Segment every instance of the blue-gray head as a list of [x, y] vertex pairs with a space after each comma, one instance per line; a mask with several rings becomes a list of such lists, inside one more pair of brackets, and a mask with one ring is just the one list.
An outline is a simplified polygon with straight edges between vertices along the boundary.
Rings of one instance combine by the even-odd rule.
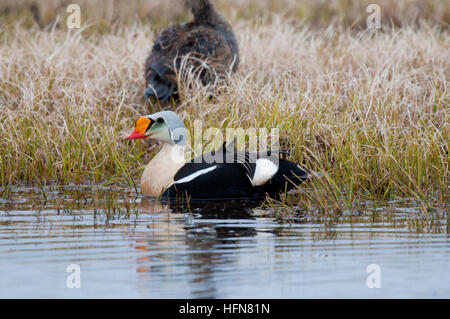
[[153, 114], [141, 117], [137, 120], [135, 130], [127, 137], [124, 139], [132, 139], [147, 138], [147, 137], [171, 144], [184, 145], [186, 141], [186, 129], [184, 124], [180, 117], [175, 112], [169, 111], [162, 111]]

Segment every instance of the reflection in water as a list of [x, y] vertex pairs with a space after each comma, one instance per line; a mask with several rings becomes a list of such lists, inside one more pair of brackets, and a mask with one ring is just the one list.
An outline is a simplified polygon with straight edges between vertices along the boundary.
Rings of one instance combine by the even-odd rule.
[[[189, 292], [193, 296], [212, 298], [216, 297], [216, 283], [213, 274], [221, 271], [219, 267], [233, 261], [223, 256], [231, 249], [239, 249], [238, 241], [232, 238], [237, 238], [251, 242], [250, 238], [256, 235], [255, 227], [229, 226], [218, 226], [218, 220], [233, 220], [233, 224], [242, 220], [254, 219], [251, 214], [251, 207], [257, 207], [257, 203], [241, 203], [237, 202], [227, 203], [218, 203], [210, 202], [190, 204], [190, 211], [185, 218], [180, 218], [185, 207], [175, 206], [164, 206], [152, 199], [144, 198], [140, 201], [142, 212], [152, 212], [154, 222], [148, 226], [150, 230], [148, 239], [140, 239], [138, 248], [148, 251], [158, 251], [158, 245], [164, 245], [172, 238], [176, 238], [180, 233], [184, 233], [184, 244], [187, 254], [184, 261], [187, 267], [186, 272], [192, 277], [189, 281], [195, 289]], [[163, 252], [140, 257], [138, 271], [141, 279], [149, 279], [151, 272], [168, 273], [173, 266], [170, 262], [177, 262], [176, 258], [177, 254], [171, 255], [164, 251]], [[161, 266], [155, 267], [152, 262], [166, 260]], [[156, 232], [158, 236], [158, 240], [153, 236]]]
[[[447, 281], [450, 267], [450, 249], [445, 212], [434, 211], [427, 224], [414, 205], [399, 207], [392, 205], [361, 213], [344, 212], [341, 218], [326, 219], [319, 215], [308, 212], [297, 212], [288, 216], [256, 207], [254, 203], [196, 203], [186, 207], [165, 205], [118, 189], [66, 188], [48, 188], [44, 197], [39, 189], [13, 189], [9, 198], [0, 201], [0, 297], [87, 297], [218, 298], [385, 297], [450, 297]], [[373, 263], [380, 265], [382, 273], [382, 289], [370, 289], [366, 287], [366, 266]], [[82, 289], [70, 289], [66, 288], [67, 266], [73, 263], [78, 264], [82, 272]]]

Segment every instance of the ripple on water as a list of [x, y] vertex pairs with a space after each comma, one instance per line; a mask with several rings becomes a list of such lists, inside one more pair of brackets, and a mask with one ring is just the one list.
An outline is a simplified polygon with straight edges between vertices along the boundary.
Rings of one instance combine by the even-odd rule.
[[[329, 223], [302, 217], [282, 219], [262, 209], [234, 206], [229, 216], [226, 212], [217, 213], [209, 206], [206, 213], [199, 209], [192, 213], [171, 213], [170, 208], [148, 200], [141, 200], [130, 193], [115, 189], [87, 188], [50, 189], [43, 197], [39, 190], [22, 188], [11, 191], [10, 198], [0, 200], [0, 288], [0, 297], [145, 297], [170, 298], [203, 297], [230, 298], [375, 297], [450, 297], [449, 281], [450, 249], [446, 225], [446, 214], [436, 215], [435, 223], [442, 223], [431, 232], [416, 232], [407, 225], [412, 215], [417, 218], [418, 210], [413, 207], [397, 207], [405, 202], [390, 202], [389, 218], [383, 218], [383, 209], [379, 207], [372, 212], [344, 213], [345, 220]], [[82, 288], [69, 290], [66, 286], [68, 264], [80, 264]], [[381, 271], [382, 289], [367, 289], [368, 264], [379, 264]]]

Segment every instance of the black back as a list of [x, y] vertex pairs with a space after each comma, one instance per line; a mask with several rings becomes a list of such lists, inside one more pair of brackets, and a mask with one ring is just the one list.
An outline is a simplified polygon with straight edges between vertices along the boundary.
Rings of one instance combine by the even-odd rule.
[[[169, 198], [184, 197], [185, 199], [206, 200], [224, 200], [237, 199], [262, 200], [267, 194], [271, 197], [277, 197], [280, 192], [288, 191], [305, 180], [310, 177], [309, 171], [299, 167], [296, 163], [278, 158], [278, 170], [271, 179], [261, 186], [253, 186], [251, 181], [255, 172], [256, 164], [252, 159], [265, 157], [267, 159], [273, 160], [274, 155], [269, 152], [252, 153], [245, 151], [239, 151], [230, 146], [226, 147], [224, 143], [222, 148], [215, 152], [208, 153], [194, 159], [184, 165], [176, 174], [174, 178], [174, 184], [164, 191], [162, 197]], [[179, 182], [198, 172], [206, 169], [211, 169], [187, 182]], [[211, 162], [211, 158], [216, 158], [217, 162]]]

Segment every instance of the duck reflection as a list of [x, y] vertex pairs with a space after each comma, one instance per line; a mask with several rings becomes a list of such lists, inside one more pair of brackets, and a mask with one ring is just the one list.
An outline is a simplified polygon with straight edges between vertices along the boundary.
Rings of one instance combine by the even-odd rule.
[[[237, 250], [242, 242], [248, 244], [254, 242], [254, 237], [257, 233], [253, 223], [247, 221], [255, 219], [252, 215], [252, 209], [260, 205], [258, 203], [246, 202], [198, 202], [187, 205], [173, 204], [168, 203], [164, 204], [149, 198], [143, 198], [141, 202], [141, 212], [151, 214], [151, 221], [148, 225], [148, 232], [139, 236], [136, 240], [136, 248], [147, 252], [137, 259], [137, 270], [140, 281], [151, 281], [152, 286], [159, 284], [162, 298], [166, 289], [174, 289], [183, 290], [182, 294], [187, 295], [189, 291], [193, 297], [213, 298], [216, 294], [216, 284], [212, 274], [220, 272], [221, 265], [234, 262], [235, 258], [229, 253], [229, 249]], [[174, 276], [181, 276], [186, 283], [186, 277], [190, 278], [189, 285], [182, 287], [171, 287], [168, 281], [173, 282]], [[158, 273], [158, 276], [152, 277], [152, 273]], [[165, 278], [170, 280], [163, 282]]]

